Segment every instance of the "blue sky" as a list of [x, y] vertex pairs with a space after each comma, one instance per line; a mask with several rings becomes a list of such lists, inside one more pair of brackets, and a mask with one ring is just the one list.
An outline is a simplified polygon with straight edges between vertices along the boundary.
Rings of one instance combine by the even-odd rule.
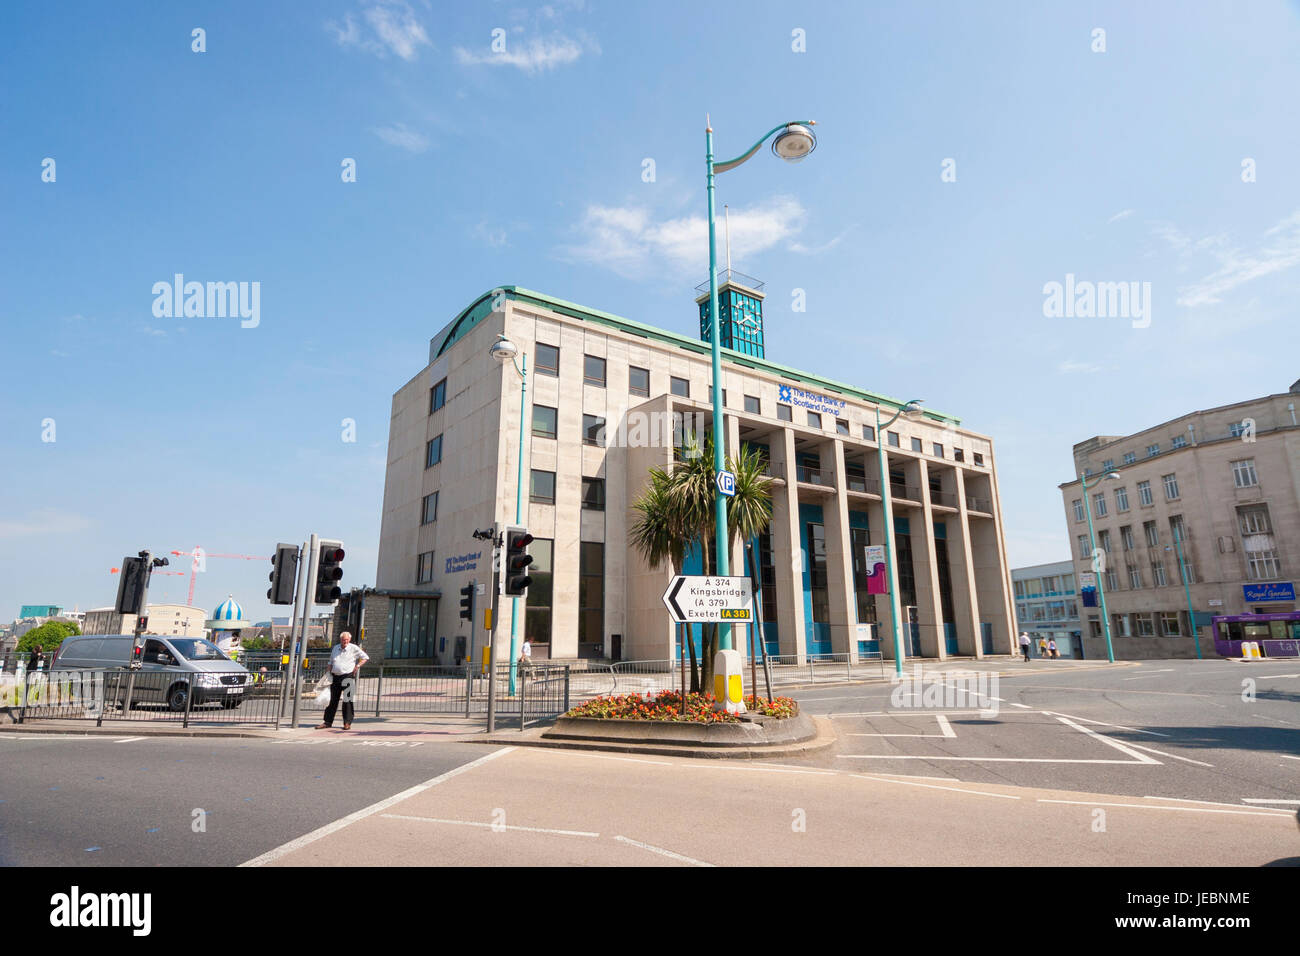
[[[659, 3], [348, 3], [50, 3], [7, 9], [0, 50], [0, 317], [5, 373], [0, 389], [0, 620], [24, 603], [111, 604], [119, 558], [143, 547], [259, 555], [317, 529], [347, 542], [345, 585], [373, 583], [391, 394], [426, 362], [428, 339], [479, 292], [518, 284], [693, 336], [693, 286], [705, 278], [703, 122], [711, 112], [720, 157], [738, 154], [778, 121], [816, 118], [820, 145], [807, 162], [791, 167], [766, 154], [719, 178], [719, 199], [732, 207], [733, 266], [765, 280], [768, 357], [899, 397], [917, 396], [995, 438], [1010, 559], [1017, 566], [1069, 556], [1058, 483], [1071, 478], [1071, 445], [1097, 433], [1123, 434], [1196, 409], [1283, 390], [1300, 375], [1294, 307], [1300, 261], [1299, 9], [1295, 3]], [[1138, 329], [1128, 318], [1045, 318], [1043, 286], [1066, 278], [1151, 283], [1150, 326]], [[179, 273], [192, 280], [260, 282], [260, 319], [155, 317], [153, 284]], [[269, 564], [214, 558], [197, 580], [196, 603], [211, 608], [231, 592], [261, 619]], [[152, 599], [185, 601], [185, 577], [155, 577]], [[341, 441], [342, 419], [356, 420], [356, 442]], [[356, 160], [356, 183], [341, 181], [343, 159]], [[805, 290], [807, 313], [793, 313], [794, 289]], [[204, 29], [205, 52], [193, 52], [193, 29]]]

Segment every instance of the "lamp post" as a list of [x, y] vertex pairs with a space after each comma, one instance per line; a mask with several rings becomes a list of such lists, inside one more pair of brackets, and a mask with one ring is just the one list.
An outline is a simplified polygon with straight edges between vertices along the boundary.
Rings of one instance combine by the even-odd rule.
[[1199, 635], [1192, 603], [1189, 584], [1189, 576], [1186, 571], [1185, 562], [1181, 545], [1181, 526], [1175, 526], [1173, 533], [1179, 565], [1180, 577], [1184, 588], [1189, 618], [1189, 625], [1194, 639], [1197, 658], [1202, 660], [1202, 655], [1199, 643]]
[[[712, 424], [714, 439], [714, 478], [723, 471], [725, 458], [723, 444], [721, 390], [715, 210], [715, 175], [735, 168], [750, 159], [770, 137], [779, 133], [772, 145], [773, 153], [788, 162], [799, 162], [816, 148], [816, 139], [811, 127], [816, 124], [813, 120], [783, 123], [770, 130], [746, 152], [734, 159], [720, 163], [714, 163], [713, 128], [706, 118], [706, 154], [709, 255], [709, 296], [712, 369]], [[715, 507], [717, 570], [719, 576], [729, 576], [729, 547], [725, 496], [715, 480]], [[731, 626], [723, 622], [719, 627], [719, 650], [731, 650]]]
[[898, 408], [894, 416], [882, 425], [880, 421], [880, 408], [876, 405], [876, 436], [881, 487], [882, 506], [884, 517], [884, 541], [891, 622], [891, 629], [893, 633], [894, 655], [896, 675], [902, 675], [904, 655], [899, 621], [901, 614], [896, 576], [892, 556], [893, 525], [889, 481], [886, 466], [884, 431], [903, 415], [913, 416], [920, 411], [921, 400], [911, 400]]
[[[1097, 584], [1107, 648], [1108, 661], [1114, 663], [1113, 647], [1111, 629], [1102, 578], [1105, 574], [1105, 567], [1098, 571], [1096, 558], [1092, 556], [1092, 562], [1097, 578]], [[1097, 548], [1088, 490], [1104, 480], [1117, 480], [1121, 475], [1116, 471], [1112, 471], [1101, 476], [1090, 485], [1085, 474], [1080, 476], [1089, 529], [1091, 555], [1095, 555]], [[1103, 558], [1103, 565], [1107, 562]]]
[[[489, 355], [503, 365], [509, 360], [521, 377], [521, 395], [519, 441], [517, 471], [515, 525], [522, 524], [522, 459], [524, 447], [524, 422], [526, 407], [527, 353], [520, 353], [518, 349], [504, 334], [500, 334], [497, 341], [489, 350]], [[518, 597], [513, 597], [511, 615], [511, 642], [508, 692], [512, 697], [516, 692], [518, 641]], [[516, 354], [522, 359], [522, 367], [515, 359]], [[488, 665], [495, 668], [496, 663], [493, 659]], [[496, 622], [492, 621], [494, 631]]]

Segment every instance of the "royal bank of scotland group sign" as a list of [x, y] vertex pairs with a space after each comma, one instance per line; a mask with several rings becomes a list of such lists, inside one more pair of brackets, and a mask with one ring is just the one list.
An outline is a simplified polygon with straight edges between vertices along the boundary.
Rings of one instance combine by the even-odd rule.
[[820, 394], [808, 392], [792, 386], [780, 385], [778, 399], [780, 403], [795, 405], [814, 411], [840, 416], [845, 407], [845, 401], [836, 399]]

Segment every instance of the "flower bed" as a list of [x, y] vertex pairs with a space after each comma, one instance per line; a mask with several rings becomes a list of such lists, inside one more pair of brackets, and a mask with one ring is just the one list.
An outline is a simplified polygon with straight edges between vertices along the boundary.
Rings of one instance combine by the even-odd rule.
[[[716, 700], [713, 694], [687, 694], [686, 715], [682, 713], [681, 696], [678, 691], [667, 690], [654, 694], [638, 695], [634, 694], [598, 697], [571, 709], [563, 716], [609, 719], [714, 723], [740, 721], [738, 716], [713, 709]], [[760, 715], [781, 718], [794, 717], [798, 712], [798, 703], [787, 697], [776, 697], [769, 703], [766, 699], [747, 696], [743, 700], [749, 711]]]

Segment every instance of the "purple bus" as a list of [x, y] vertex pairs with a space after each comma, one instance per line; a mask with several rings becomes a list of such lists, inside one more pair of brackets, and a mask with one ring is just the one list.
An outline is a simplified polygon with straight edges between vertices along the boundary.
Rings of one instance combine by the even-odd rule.
[[1224, 657], [1242, 657], [1241, 646], [1243, 641], [1258, 641], [1262, 656], [1270, 658], [1300, 656], [1300, 610], [1282, 613], [1250, 614], [1215, 616], [1211, 618], [1216, 653]]

